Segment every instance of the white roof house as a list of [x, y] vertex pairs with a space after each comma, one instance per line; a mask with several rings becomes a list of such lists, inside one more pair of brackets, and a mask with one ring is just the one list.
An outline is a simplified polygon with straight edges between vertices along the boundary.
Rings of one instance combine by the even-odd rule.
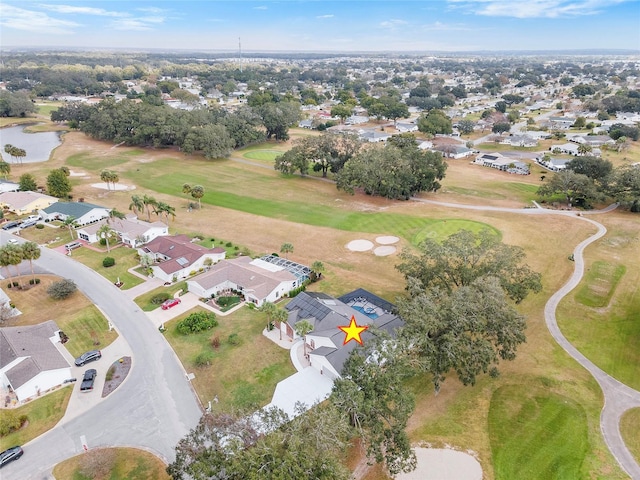
[[82, 226], [87, 225], [108, 217], [111, 210], [112, 209], [84, 202], [57, 202], [41, 210], [40, 213], [44, 220], [53, 220], [58, 219], [63, 221], [70, 217], [74, 218], [77, 225]]
[[[117, 234], [124, 245], [135, 248], [149, 242], [159, 236], [164, 236], [168, 235], [168, 227], [165, 223], [158, 221], [151, 223], [141, 220], [134, 216], [123, 219], [116, 218], [109, 221], [109, 225]], [[99, 241], [97, 233], [100, 228], [107, 223], [107, 218], [95, 223], [77, 230], [78, 237], [91, 243]]]
[[60, 342], [59, 329], [56, 323], [51, 320], [40, 324], [30, 326], [8, 327], [0, 328], [0, 382], [6, 388], [11, 388], [15, 393], [19, 401], [24, 402], [62, 384], [71, 377], [71, 367], [55, 344]]

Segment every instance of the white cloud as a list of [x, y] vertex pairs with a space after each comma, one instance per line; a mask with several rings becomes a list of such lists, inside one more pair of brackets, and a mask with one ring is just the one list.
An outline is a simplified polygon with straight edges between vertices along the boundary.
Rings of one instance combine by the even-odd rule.
[[332, 14], [327, 14], [325, 15], [321, 15], [315, 17], [318, 19], [325, 19], [332, 18], [335, 16]]
[[56, 19], [51, 17], [44, 13], [31, 10], [27, 10], [9, 5], [2, 5], [2, 14], [0, 17], [0, 27], [5, 28], [51, 34], [71, 34], [73, 28], [81, 25], [75, 22]]
[[471, 29], [463, 24], [447, 24], [437, 21], [431, 24], [422, 25], [422, 29], [426, 31], [467, 31]]
[[168, 12], [168, 10], [157, 7], [141, 7], [136, 9], [138, 11], [155, 14], [160, 14]]
[[551, 18], [575, 16], [594, 15], [600, 13], [608, 7], [631, 0], [448, 0], [450, 6], [456, 9], [460, 9], [466, 12], [487, 16], [497, 16], [521, 18]]
[[394, 29], [400, 26], [408, 24], [408, 22], [403, 20], [397, 19], [389, 19], [391, 20], [380, 22], [380, 27], [391, 29]]
[[115, 30], [132, 31], [145, 31], [152, 30], [152, 26], [150, 25], [142, 19], [130, 18], [123, 19], [117, 20], [110, 24], [110, 28]]
[[255, 10], [267, 10], [268, 8], [269, 7], [262, 5], [264, 6], [258, 6], [252, 8]]
[[40, 7], [53, 12], [65, 14], [79, 14], [101, 16], [122, 17], [128, 15], [125, 13], [105, 10], [101, 8], [87, 7], [65, 5], [39, 4]]

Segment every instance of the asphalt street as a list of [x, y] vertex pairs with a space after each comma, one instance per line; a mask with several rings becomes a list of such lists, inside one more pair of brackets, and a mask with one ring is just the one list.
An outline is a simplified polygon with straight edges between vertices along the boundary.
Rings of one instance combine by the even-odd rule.
[[[4, 467], [0, 475], [1, 480], [49, 479], [52, 467], [61, 461], [82, 452], [81, 436], [85, 437], [89, 448], [104, 446], [131, 446], [149, 450], [168, 462], [174, 460], [176, 443], [199, 421], [202, 411], [181, 364], [161, 333], [157, 330], [134, 302], [107, 280], [89, 268], [59, 253], [43, 247], [41, 258], [35, 262], [42, 271], [54, 273], [62, 277], [73, 279], [83, 293], [104, 312], [126, 341], [132, 353], [132, 369], [126, 380], [119, 388], [90, 410], [77, 416], [68, 415], [53, 429], [24, 446], [23, 458]], [[0, 231], [0, 241], [4, 244], [10, 236]]]

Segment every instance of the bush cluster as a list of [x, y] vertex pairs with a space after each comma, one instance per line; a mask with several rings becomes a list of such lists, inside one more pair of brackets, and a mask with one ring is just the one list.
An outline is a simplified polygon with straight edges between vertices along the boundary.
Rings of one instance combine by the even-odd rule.
[[216, 301], [220, 307], [225, 307], [236, 304], [240, 302], [240, 298], [237, 296], [224, 296], [216, 298]]
[[177, 324], [177, 329], [178, 333], [185, 335], [211, 329], [217, 326], [218, 322], [214, 314], [210, 312], [196, 312], [191, 314]]
[[204, 351], [200, 353], [195, 357], [194, 362], [195, 366], [200, 367], [209, 366], [211, 361], [213, 358], [213, 353], [209, 351]]
[[26, 415], [19, 415], [13, 410], [4, 409], [0, 414], [0, 437], [3, 437], [21, 428], [28, 419]]
[[155, 305], [159, 305], [171, 298], [170, 294], [166, 292], [162, 292], [155, 295], [151, 298], [150, 302]]
[[112, 257], [105, 257], [102, 262], [103, 267], [108, 268], [114, 266], [116, 262], [114, 258]]
[[47, 292], [49, 296], [56, 300], [59, 300], [67, 298], [77, 290], [77, 287], [73, 280], [68, 279], [64, 279], [53, 283], [48, 287]]
[[38, 278], [34, 278], [36, 279], [30, 279], [29, 282], [30, 285], [37, 285], [41, 283], [41, 280]]

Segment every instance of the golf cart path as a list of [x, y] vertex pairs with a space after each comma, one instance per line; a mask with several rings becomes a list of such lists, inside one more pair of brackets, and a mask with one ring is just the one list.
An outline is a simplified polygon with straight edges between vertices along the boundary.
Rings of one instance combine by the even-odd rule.
[[556, 311], [560, 301], [578, 285], [584, 275], [584, 260], [583, 253], [585, 248], [605, 235], [607, 231], [604, 225], [584, 216], [608, 213], [616, 208], [619, 204], [612, 204], [604, 209], [585, 212], [558, 211], [543, 208], [536, 204], [536, 208], [521, 209], [455, 204], [417, 198], [413, 198], [415, 201], [454, 208], [487, 211], [496, 211], [520, 214], [550, 214], [568, 216], [590, 223], [597, 228], [597, 232], [578, 244], [573, 251], [575, 267], [570, 279], [549, 298], [544, 308], [545, 322], [553, 338], [561, 347], [593, 376], [600, 386], [604, 395], [604, 404], [600, 418], [600, 426], [605, 442], [623, 470], [634, 480], [640, 480], [640, 466], [627, 447], [620, 432], [620, 418], [629, 409], [640, 407], [640, 392], [620, 382], [599, 368], [567, 340], [560, 330], [557, 322]]

